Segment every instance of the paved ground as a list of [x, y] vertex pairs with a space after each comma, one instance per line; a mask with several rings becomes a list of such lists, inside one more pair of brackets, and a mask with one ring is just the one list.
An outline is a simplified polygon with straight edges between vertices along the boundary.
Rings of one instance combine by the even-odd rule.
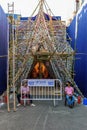
[[59, 105], [55, 107], [53, 105], [52, 101], [39, 101], [35, 102], [36, 106], [34, 107], [27, 106], [25, 107], [22, 106], [18, 108], [16, 112], [12, 112], [14, 111], [12, 109], [11, 112], [8, 113], [6, 109], [5, 108], [1, 108], [0, 113], [0, 130], [87, 130], [87, 107], [82, 105], [77, 105], [72, 109], [69, 108], [64, 106], [63, 101], [59, 101]]

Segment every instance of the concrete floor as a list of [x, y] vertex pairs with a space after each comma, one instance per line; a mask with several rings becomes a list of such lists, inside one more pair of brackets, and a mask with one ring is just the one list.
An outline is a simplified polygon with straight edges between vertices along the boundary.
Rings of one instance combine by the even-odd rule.
[[59, 101], [59, 102], [58, 106], [54, 107], [52, 101], [35, 101], [36, 106], [35, 107], [27, 106], [26, 107], [22, 106], [18, 108], [16, 112], [12, 112], [14, 111], [12, 109], [11, 112], [8, 113], [6, 109], [7, 108], [1, 108], [0, 113], [0, 130], [87, 130], [87, 107], [81, 104], [80, 105], [78, 104], [72, 109], [70, 109], [67, 105], [65, 108], [63, 101]]

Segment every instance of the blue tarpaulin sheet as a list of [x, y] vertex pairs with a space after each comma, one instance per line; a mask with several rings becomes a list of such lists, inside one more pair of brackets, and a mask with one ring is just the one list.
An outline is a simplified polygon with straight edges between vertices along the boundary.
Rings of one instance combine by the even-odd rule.
[[77, 47], [76, 48], [75, 51], [76, 49], [75, 65], [75, 80], [78, 86], [82, 92], [85, 97], [87, 97], [87, 75], [86, 77], [87, 73], [87, 1], [85, 1], [75, 17], [68, 28], [67, 27], [67, 31], [69, 35], [72, 39], [72, 40], [71, 44], [73, 48]]
[[6, 15], [3, 10], [1, 6], [0, 7], [0, 95], [6, 90], [7, 86], [7, 64], [8, 50], [8, 23]]
[[[52, 20], [61, 20], [61, 16], [52, 16]], [[44, 13], [44, 16], [46, 20], [50, 20], [50, 16], [48, 14]], [[20, 17], [20, 20], [23, 21], [27, 21], [29, 17]], [[30, 17], [31, 20], [35, 20], [37, 15], [33, 17]]]

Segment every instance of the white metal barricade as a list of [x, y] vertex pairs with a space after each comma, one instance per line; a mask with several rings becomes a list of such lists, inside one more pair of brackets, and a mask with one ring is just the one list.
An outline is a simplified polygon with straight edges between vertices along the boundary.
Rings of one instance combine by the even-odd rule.
[[[26, 81], [28, 86], [29, 86], [30, 94], [30, 99], [33, 100], [54, 100], [52, 101], [58, 100], [62, 100], [62, 84], [61, 80], [57, 79], [24, 79], [23, 81], [22, 79], [21, 85], [25, 83]], [[22, 100], [24, 100], [26, 99], [21, 97]], [[27, 97], [26, 100], [29, 100]], [[22, 91], [21, 94], [22, 96]]]

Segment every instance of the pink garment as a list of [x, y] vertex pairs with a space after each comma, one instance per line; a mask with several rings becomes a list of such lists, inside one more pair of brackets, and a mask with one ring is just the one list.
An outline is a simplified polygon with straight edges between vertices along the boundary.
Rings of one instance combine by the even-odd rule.
[[21, 90], [22, 94], [27, 94], [29, 91], [29, 86], [26, 87], [22, 86], [21, 85]]
[[73, 95], [74, 90], [73, 87], [69, 86], [71, 87], [65, 87], [65, 93], [69, 95]]

